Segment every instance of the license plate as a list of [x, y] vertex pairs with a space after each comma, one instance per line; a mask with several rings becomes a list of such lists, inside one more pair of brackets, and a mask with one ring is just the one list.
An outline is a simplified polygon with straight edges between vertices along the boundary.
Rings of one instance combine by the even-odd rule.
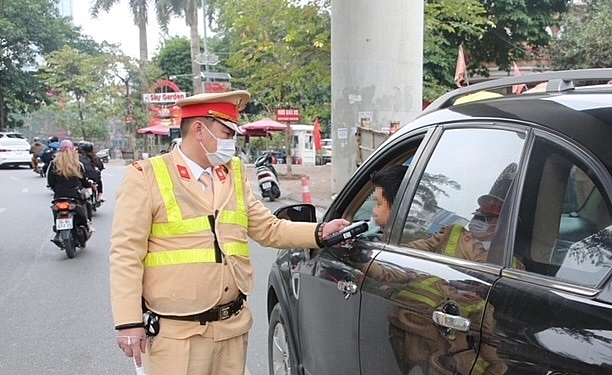
[[263, 184], [262, 182], [262, 187], [263, 189], [267, 189], [271, 188], [271, 182], [264, 182]]
[[73, 225], [72, 218], [68, 218], [70, 219], [56, 219], [56, 229], [59, 230], [68, 230], [73, 228]]

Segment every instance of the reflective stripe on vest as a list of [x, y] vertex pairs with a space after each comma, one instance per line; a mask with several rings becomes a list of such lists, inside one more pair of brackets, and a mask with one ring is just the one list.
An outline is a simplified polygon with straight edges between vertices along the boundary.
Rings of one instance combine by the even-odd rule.
[[481, 357], [479, 357], [475, 364], [474, 368], [478, 375], [479, 374], [484, 374], [487, 369], [491, 364], [487, 361]]
[[455, 257], [457, 252], [458, 247], [460, 238], [464, 228], [458, 225], [453, 225], [447, 244], [445, 248], [445, 255], [451, 256]]
[[[448, 297], [434, 285], [443, 281], [439, 278], [435, 277], [430, 277], [418, 282], [409, 282], [408, 285], [413, 289], [421, 290], [426, 293], [421, 294], [413, 291], [404, 289], [397, 293], [398, 295], [403, 297], [412, 299], [423, 303], [432, 308], [436, 307]], [[461, 316], [468, 316], [476, 312], [483, 310], [486, 304], [484, 300], [480, 299], [478, 303], [465, 305], [457, 302]]]
[[[183, 219], [182, 213], [173, 191], [174, 186], [166, 164], [161, 157], [149, 158], [151, 163], [166, 210], [168, 222], [164, 223], [152, 223], [151, 237], [170, 237], [207, 231], [212, 231], [207, 216], [198, 217], [189, 219]], [[181, 249], [149, 253], [145, 256], [144, 264], [149, 267], [195, 263], [215, 263], [214, 249], [201, 248], [203, 249]], [[235, 157], [231, 163], [235, 178], [235, 189], [236, 211], [223, 210], [219, 214], [219, 222], [248, 228], [248, 219], [245, 202], [240, 160]], [[226, 256], [241, 256], [248, 257], [250, 254], [247, 242], [229, 242], [221, 245]]]
[[445, 295], [438, 289], [431, 286], [441, 281], [441, 279], [436, 277], [431, 277], [418, 282], [409, 282], [408, 285], [422, 291], [432, 294], [437, 297], [441, 297], [440, 298], [439, 302], [428, 296], [418, 293], [404, 289], [398, 293], [399, 296], [406, 297], [423, 303], [433, 308], [439, 305], [439, 303], [445, 299]]

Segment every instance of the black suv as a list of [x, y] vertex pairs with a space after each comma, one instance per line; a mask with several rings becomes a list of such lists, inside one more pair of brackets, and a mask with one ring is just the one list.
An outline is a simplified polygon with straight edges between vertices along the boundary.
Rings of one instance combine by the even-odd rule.
[[[612, 374], [612, 99], [612, 68], [541, 73], [492, 81], [455, 90], [436, 100], [423, 114], [389, 138], [357, 170], [324, 215], [325, 222], [340, 216], [351, 221], [370, 220], [374, 203], [371, 174], [398, 165], [407, 166], [385, 229], [372, 228], [352, 241], [321, 249], [296, 249], [280, 251], [269, 275], [268, 305], [269, 321], [269, 361], [271, 374], [400, 374], [421, 375], [444, 374]], [[314, 207], [302, 205], [279, 209], [278, 216], [315, 220]], [[512, 86], [525, 84], [529, 90], [521, 95], [511, 95]], [[482, 240], [478, 233], [493, 228], [491, 237]]]

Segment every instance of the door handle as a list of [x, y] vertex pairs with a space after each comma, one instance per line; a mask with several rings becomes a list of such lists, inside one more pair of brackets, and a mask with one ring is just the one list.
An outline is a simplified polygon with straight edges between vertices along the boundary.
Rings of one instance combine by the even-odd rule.
[[432, 320], [437, 324], [444, 327], [454, 329], [458, 331], [464, 332], [468, 332], [471, 324], [470, 320], [457, 315], [453, 315], [449, 314], [439, 311], [434, 311], [432, 315]]
[[299, 299], [300, 281], [300, 276], [299, 272], [292, 272], [291, 276], [292, 278], [292, 283], [291, 283], [293, 295], [295, 299]]
[[355, 294], [357, 292], [358, 288], [356, 284], [352, 281], [338, 281], [337, 286], [338, 290], [342, 291], [345, 299], [349, 299], [351, 295]]

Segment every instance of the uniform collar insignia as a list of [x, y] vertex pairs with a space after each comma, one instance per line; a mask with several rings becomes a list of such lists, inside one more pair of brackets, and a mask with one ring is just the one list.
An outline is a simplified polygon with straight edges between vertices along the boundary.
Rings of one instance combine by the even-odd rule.
[[189, 180], [190, 179], [190, 175], [187, 167], [186, 167], [182, 165], [177, 165], [177, 167], [179, 174], [181, 178]]

